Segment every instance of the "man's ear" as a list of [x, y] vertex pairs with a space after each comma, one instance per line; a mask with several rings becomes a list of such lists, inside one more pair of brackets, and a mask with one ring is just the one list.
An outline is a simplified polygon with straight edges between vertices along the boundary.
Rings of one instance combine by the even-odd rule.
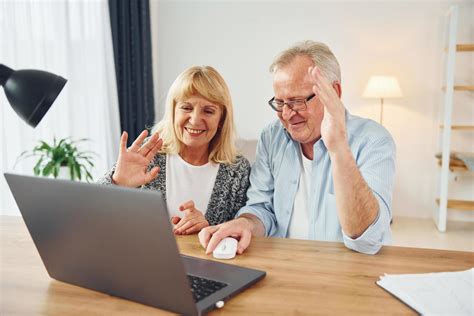
[[336, 81], [332, 83], [332, 85], [337, 94], [340, 99], [342, 95], [342, 91], [341, 84], [339, 82]]

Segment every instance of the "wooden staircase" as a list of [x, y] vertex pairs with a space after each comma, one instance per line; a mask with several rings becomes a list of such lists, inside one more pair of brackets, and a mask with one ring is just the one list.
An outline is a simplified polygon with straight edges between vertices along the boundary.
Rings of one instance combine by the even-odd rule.
[[448, 44], [445, 50], [447, 54], [446, 58], [445, 73], [445, 84], [443, 88], [444, 94], [444, 110], [442, 122], [440, 125], [442, 132], [442, 141], [441, 145], [442, 149], [441, 155], [437, 156], [439, 165], [441, 166], [440, 179], [440, 196], [436, 201], [439, 206], [435, 219], [439, 231], [443, 232], [446, 231], [447, 213], [448, 209], [469, 210], [474, 210], [474, 201], [466, 200], [456, 200], [448, 198], [449, 172], [466, 172], [470, 171], [464, 162], [451, 153], [451, 133], [454, 131], [474, 131], [474, 125], [460, 125], [452, 124], [453, 102], [453, 96], [454, 92], [467, 93], [474, 91], [474, 85], [454, 85], [455, 63], [456, 53], [474, 52], [474, 44], [456, 44], [458, 17], [458, 5], [453, 5], [448, 12]]

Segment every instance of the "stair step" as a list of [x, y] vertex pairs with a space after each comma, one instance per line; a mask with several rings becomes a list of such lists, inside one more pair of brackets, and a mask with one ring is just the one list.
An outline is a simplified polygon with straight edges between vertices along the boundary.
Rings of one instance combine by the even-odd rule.
[[[453, 130], [466, 130], [464, 131], [474, 130], [474, 125], [452, 125], [451, 128]], [[440, 128], [444, 128], [444, 124], [442, 124], [441, 123]]]
[[[464, 162], [463, 161], [459, 159], [451, 158], [450, 160], [449, 167], [450, 171], [468, 171], [468, 169]], [[442, 164], [442, 160], [440, 156], [438, 159], [438, 165], [441, 166]]]
[[[471, 211], [469, 210], [474, 210], [474, 201], [462, 200], [448, 200], [447, 207], [447, 208], [451, 209], [466, 210]], [[436, 199], [437, 204], [439, 205], [439, 199]]]
[[[454, 91], [474, 91], [474, 85], [456, 85], [453, 87]], [[444, 91], [446, 91], [446, 86], [443, 86], [442, 89]]]
[[456, 51], [459, 52], [473, 52], [474, 50], [474, 44], [457, 44], [456, 47]]
[[455, 91], [474, 91], [474, 85], [455, 85], [454, 88]]

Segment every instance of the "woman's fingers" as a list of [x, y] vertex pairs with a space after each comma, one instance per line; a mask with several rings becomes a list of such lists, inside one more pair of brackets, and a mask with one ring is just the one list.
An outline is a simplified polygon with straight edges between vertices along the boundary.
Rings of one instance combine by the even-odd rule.
[[176, 234], [181, 234], [188, 229], [189, 229], [197, 224], [198, 224], [198, 222], [194, 220], [188, 220], [188, 221], [184, 223], [181, 227], [177, 228], [175, 231]]
[[126, 148], [128, 137], [128, 133], [125, 131], [124, 130], [121, 136], [119, 150], [121, 154], [126, 152], [127, 150], [127, 146]]
[[163, 143], [163, 141], [162, 139], [158, 139], [158, 140], [155, 144], [153, 148], [150, 150], [146, 156], [147, 160], [150, 161], [152, 160], [161, 148]]
[[138, 152], [139, 148], [140, 150], [141, 145], [146, 137], [148, 136], [148, 132], [147, 130], [143, 130], [137, 138], [130, 147], [129, 150], [129, 151]]
[[180, 204], [179, 210], [181, 211], [185, 211], [187, 209], [194, 209], [195, 207], [194, 201], [192, 200], [191, 200], [184, 202], [181, 206]]
[[143, 144], [141, 146], [138, 151], [141, 155], [145, 156], [154, 148], [156, 143], [159, 139], [159, 137], [157, 133], [155, 133]]
[[145, 175], [145, 179], [146, 183], [148, 183], [152, 181], [152, 180], [156, 178], [156, 176], [159, 174], [160, 168], [157, 166], [153, 168]]
[[154, 134], [148, 140], [142, 144], [138, 150], [138, 154], [139, 153], [144, 156], [146, 156], [150, 150], [154, 147], [155, 143], [157, 140], [157, 136], [158, 135]]
[[194, 209], [185, 209], [185, 216], [175, 225], [174, 230], [175, 231], [182, 231], [190, 227], [191, 226], [184, 226], [188, 223], [190, 223], [193, 225], [197, 223], [203, 222], [207, 222], [207, 221], [202, 213]]
[[177, 216], [173, 216], [171, 219], [172, 224], [175, 225], [181, 220], [181, 218]]
[[196, 233], [200, 231], [204, 228], [210, 225], [209, 224], [206, 220], [205, 222], [202, 222], [198, 223], [190, 228], [182, 232], [183, 235], [192, 234]]
[[189, 221], [192, 220], [193, 217], [187, 216], [185, 216], [175, 225], [174, 230], [175, 231], [179, 230], [179, 229]]

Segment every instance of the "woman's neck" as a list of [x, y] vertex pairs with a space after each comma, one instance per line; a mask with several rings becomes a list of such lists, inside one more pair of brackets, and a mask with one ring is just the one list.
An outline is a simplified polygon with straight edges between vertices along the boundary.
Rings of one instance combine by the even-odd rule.
[[183, 148], [179, 154], [182, 159], [188, 163], [195, 166], [200, 166], [205, 164], [209, 162], [209, 154], [207, 146], [206, 148]]

